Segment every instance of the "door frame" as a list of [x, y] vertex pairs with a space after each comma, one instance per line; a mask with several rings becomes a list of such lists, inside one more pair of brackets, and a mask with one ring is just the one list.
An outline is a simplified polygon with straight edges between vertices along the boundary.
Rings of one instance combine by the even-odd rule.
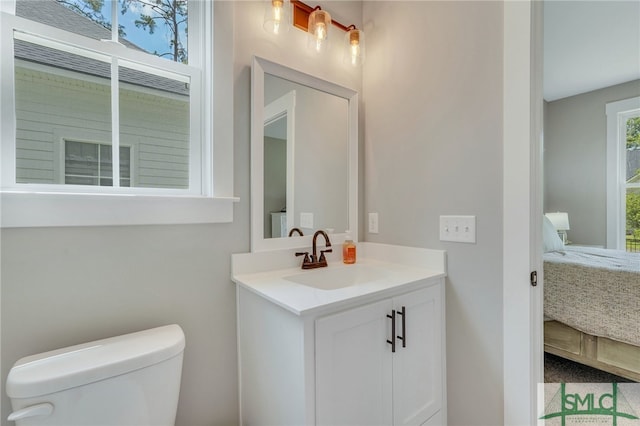
[[[538, 415], [538, 384], [543, 382], [542, 299], [543, 280], [541, 255], [542, 251], [541, 231], [542, 223], [542, 101], [543, 4], [540, 0], [504, 1], [503, 130], [503, 372], [504, 425], [536, 424]], [[535, 270], [538, 276], [538, 286], [532, 286], [530, 274]]]

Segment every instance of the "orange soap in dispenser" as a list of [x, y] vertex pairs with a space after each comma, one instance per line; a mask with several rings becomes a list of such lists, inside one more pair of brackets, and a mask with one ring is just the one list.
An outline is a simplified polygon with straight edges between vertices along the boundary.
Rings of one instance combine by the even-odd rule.
[[354, 264], [356, 261], [356, 246], [351, 237], [350, 231], [346, 230], [345, 233], [345, 240], [343, 244], [343, 262], [346, 264]]

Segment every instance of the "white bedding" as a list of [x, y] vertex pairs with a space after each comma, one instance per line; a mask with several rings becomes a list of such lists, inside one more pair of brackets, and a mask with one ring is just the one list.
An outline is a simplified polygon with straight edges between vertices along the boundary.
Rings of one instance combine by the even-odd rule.
[[584, 332], [640, 346], [640, 254], [614, 250], [573, 246], [567, 246], [564, 251], [544, 253], [544, 309], [545, 317], [559, 321]]
[[632, 253], [624, 251], [590, 247], [573, 246], [568, 245], [564, 247], [564, 251], [559, 251], [549, 252], [544, 254], [544, 260], [547, 261], [561, 263], [568, 263], [590, 267], [596, 267], [619, 271], [627, 271], [640, 273], [640, 253]]

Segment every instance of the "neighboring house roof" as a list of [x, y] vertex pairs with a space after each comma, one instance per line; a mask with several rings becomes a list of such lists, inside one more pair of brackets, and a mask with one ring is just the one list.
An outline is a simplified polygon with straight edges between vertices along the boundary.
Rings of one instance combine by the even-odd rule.
[[[54, 0], [17, 0], [16, 5], [16, 15], [22, 17], [97, 40], [111, 40], [111, 32], [101, 25], [77, 13]], [[110, 64], [51, 48], [15, 39], [14, 49], [15, 57], [27, 61], [100, 77], [110, 79]], [[190, 90], [181, 82], [121, 67], [120, 72], [120, 81], [136, 85], [187, 96]], [[132, 49], [144, 52], [144, 50], [125, 39], [121, 39], [122, 44]]]
[[[104, 39], [111, 39], [111, 31], [94, 21], [66, 7], [55, 0], [18, 0], [16, 3], [16, 15], [24, 18], [71, 32], [90, 38], [99, 40]], [[144, 50], [125, 39], [120, 41], [128, 47], [143, 51]]]

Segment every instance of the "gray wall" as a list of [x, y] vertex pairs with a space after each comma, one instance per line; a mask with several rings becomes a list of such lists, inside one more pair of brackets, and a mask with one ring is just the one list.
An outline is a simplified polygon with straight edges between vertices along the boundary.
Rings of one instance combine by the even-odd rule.
[[280, 212], [286, 205], [286, 182], [287, 164], [286, 160], [287, 152], [287, 143], [286, 139], [273, 138], [264, 136], [264, 222], [263, 226], [265, 238], [272, 238], [272, 212]]
[[[237, 420], [237, 392], [235, 318], [235, 288], [229, 280], [229, 253], [248, 250], [248, 215], [246, 206], [236, 209], [234, 224], [181, 226], [141, 226], [123, 227], [3, 229], [2, 237], [2, 394], [8, 370], [19, 357], [87, 341], [172, 323], [180, 324], [187, 336], [177, 425], [234, 424]], [[248, 199], [246, 179], [237, 192], [244, 199]], [[3, 425], [10, 409], [6, 398], [3, 402]], [[235, 155], [247, 162], [247, 150]]]
[[640, 80], [626, 83], [554, 101], [545, 103], [544, 144], [544, 212], [560, 211], [568, 212], [571, 230], [567, 232], [570, 241], [581, 244], [606, 245], [606, 104], [640, 95]]
[[[363, 82], [364, 102], [366, 107], [365, 154], [365, 212], [378, 212], [380, 234], [366, 234], [366, 240], [422, 247], [447, 249], [448, 253], [448, 273], [446, 294], [448, 411], [450, 425], [502, 425], [503, 400], [502, 385], [502, 56], [502, 2], [365, 2], [364, 19], [368, 46]], [[477, 216], [477, 244], [445, 243], [439, 241], [438, 222], [442, 214], [468, 214]]]

